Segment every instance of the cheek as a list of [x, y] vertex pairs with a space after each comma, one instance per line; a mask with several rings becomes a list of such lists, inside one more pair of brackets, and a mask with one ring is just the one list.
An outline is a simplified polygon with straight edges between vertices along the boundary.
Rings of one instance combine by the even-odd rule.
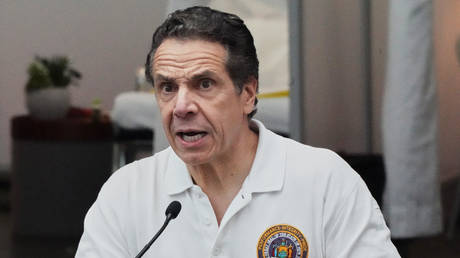
[[161, 118], [162, 124], [166, 132], [167, 131], [168, 133], [169, 129], [170, 125], [169, 126], [170, 122], [170, 117], [166, 115], [162, 114]]
[[159, 103], [158, 107], [159, 109], [160, 114], [162, 123], [166, 131], [170, 130], [169, 129], [170, 124], [172, 115], [171, 109], [167, 106], [169, 105]]

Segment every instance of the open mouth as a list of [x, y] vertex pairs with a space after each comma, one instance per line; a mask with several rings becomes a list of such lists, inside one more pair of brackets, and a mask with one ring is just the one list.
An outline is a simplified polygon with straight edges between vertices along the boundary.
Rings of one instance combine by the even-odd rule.
[[204, 137], [204, 136], [208, 134], [205, 132], [196, 131], [193, 131], [189, 132], [180, 132], [179, 131], [178, 136], [186, 142], [194, 142], [199, 140]]

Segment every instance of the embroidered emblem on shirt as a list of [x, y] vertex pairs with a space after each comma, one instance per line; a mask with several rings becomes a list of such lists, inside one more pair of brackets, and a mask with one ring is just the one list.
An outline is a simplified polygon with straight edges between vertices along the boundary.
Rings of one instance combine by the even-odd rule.
[[308, 244], [306, 239], [301, 231], [294, 227], [286, 224], [279, 224], [270, 227], [261, 235], [258, 242], [257, 249], [258, 258], [307, 258], [309, 249], [308, 248]]

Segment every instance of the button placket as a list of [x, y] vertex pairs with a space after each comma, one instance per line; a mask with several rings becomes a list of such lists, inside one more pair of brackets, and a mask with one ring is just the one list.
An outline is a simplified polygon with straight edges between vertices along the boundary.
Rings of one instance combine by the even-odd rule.
[[207, 217], [204, 217], [204, 223], [206, 226], [210, 226], [212, 223], [212, 222], [211, 218]]
[[204, 194], [199, 186], [193, 186], [192, 189], [192, 197], [196, 206], [199, 222], [204, 233], [211, 239], [215, 240], [217, 235], [218, 227], [217, 229], [217, 224], [214, 226], [213, 216], [215, 216], [211, 205], [206, 195]]
[[223, 229], [231, 218], [242, 209], [251, 202], [253, 196], [249, 193], [245, 193], [241, 191], [235, 196], [233, 200], [225, 213], [220, 225], [219, 232]]
[[240, 191], [235, 197], [226, 212], [222, 220], [216, 236], [215, 245], [211, 253], [211, 257], [225, 257], [221, 244], [222, 244], [223, 236], [225, 235], [226, 227], [229, 222], [232, 218], [232, 217], [252, 201], [252, 197], [251, 193], [247, 193]]
[[221, 249], [217, 247], [214, 247], [212, 253], [213, 257], [218, 257], [221, 253]]

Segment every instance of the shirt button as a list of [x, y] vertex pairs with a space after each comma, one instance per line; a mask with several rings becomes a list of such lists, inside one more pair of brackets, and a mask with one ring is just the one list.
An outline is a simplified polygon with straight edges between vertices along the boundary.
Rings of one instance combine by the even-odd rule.
[[218, 256], [221, 252], [221, 250], [220, 249], [216, 247], [215, 249], [214, 247], [213, 254], [214, 256]]
[[211, 219], [208, 217], [207, 216], [204, 220], [204, 224], [208, 226], [211, 225]]
[[202, 199], [204, 196], [202, 193], [198, 193], [197, 196], [198, 199]]

